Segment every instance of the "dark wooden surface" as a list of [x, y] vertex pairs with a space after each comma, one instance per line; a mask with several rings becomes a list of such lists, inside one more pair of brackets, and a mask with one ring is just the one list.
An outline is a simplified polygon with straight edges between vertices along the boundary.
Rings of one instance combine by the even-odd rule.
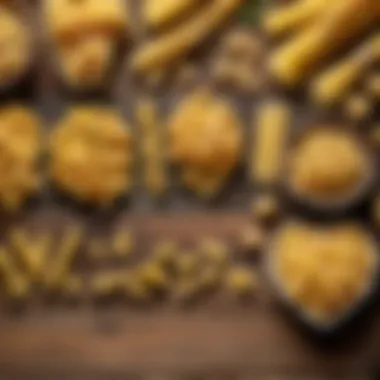
[[[186, 310], [174, 305], [161, 305], [143, 310], [119, 303], [97, 308], [86, 303], [74, 306], [31, 308], [18, 313], [4, 313], [0, 320], [0, 375], [4, 375], [6, 379], [27, 378], [59, 379], [64, 378], [93, 379], [124, 378], [144, 376], [165, 376], [234, 378], [249, 376], [253, 379], [260, 379], [273, 374], [294, 374], [306, 379], [305, 375], [318, 375], [322, 379], [349, 379], [353, 376], [363, 376], [372, 372], [380, 361], [380, 313], [378, 307], [362, 316], [358, 324], [349, 328], [339, 340], [327, 343], [306, 334], [277, 308], [274, 296], [265, 288], [265, 279], [255, 301], [247, 307], [239, 306], [229, 299], [215, 299]], [[130, 219], [142, 247], [164, 237], [172, 237], [190, 241], [200, 236], [219, 235], [232, 242], [236, 235], [248, 222], [244, 214], [185, 214], [161, 216], [137, 216]]]

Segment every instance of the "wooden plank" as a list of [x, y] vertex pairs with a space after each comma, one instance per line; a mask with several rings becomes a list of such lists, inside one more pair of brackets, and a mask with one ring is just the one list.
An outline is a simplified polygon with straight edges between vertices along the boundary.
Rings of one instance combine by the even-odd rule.
[[279, 315], [256, 312], [244, 316], [192, 315], [177, 314], [148, 316], [142, 315], [117, 314], [66, 316], [4, 322], [0, 324], [0, 334], [2, 343], [0, 347], [0, 371], [17, 367], [21, 362], [23, 370], [36, 371], [77, 371], [90, 372], [115, 371], [120, 373], [175, 372], [195, 373], [212, 371], [221, 372], [237, 372], [304, 371], [321, 368], [326, 371], [352, 373], [363, 373], [374, 367], [379, 350], [380, 334], [380, 325], [375, 326], [357, 343], [334, 350], [320, 350], [296, 331], [289, 328]]

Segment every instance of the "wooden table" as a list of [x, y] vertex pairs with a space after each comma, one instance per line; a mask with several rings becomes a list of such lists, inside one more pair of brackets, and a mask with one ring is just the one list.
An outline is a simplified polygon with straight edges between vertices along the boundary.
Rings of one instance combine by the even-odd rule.
[[[362, 322], [338, 341], [322, 345], [317, 341], [305, 335], [280, 312], [263, 281], [263, 288], [256, 302], [245, 308], [232, 306], [221, 300], [187, 310], [176, 307], [161, 306], [145, 310], [135, 310], [120, 304], [98, 309], [87, 305], [59, 307], [27, 311], [17, 314], [3, 315], [0, 321], [0, 378], [7, 380], [33, 378], [54, 380], [63, 378], [74, 379], [175, 378], [219, 378], [280, 379], [284, 377], [271, 377], [279, 374], [286, 375], [285, 379], [370, 379], [369, 375], [380, 362], [380, 311], [378, 307], [368, 315], [363, 316]], [[144, 216], [131, 218], [141, 245], [165, 236], [169, 236], [183, 239], [208, 234], [219, 234], [231, 239], [247, 223], [246, 215], [230, 214], [201, 214], [153, 217]]]

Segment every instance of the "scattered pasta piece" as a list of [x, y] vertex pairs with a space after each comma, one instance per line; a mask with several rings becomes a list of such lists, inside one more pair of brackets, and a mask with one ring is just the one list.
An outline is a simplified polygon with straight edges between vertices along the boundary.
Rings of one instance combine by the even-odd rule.
[[47, 233], [33, 237], [24, 230], [16, 227], [17, 228], [11, 230], [9, 238], [11, 246], [16, 252], [16, 253], [28, 275], [32, 281], [37, 282], [42, 281], [47, 261], [48, 255], [52, 247], [53, 236], [51, 234]]
[[216, 290], [220, 287], [223, 277], [223, 271], [216, 267], [211, 265], [206, 265], [200, 272], [195, 281], [198, 285], [200, 292], [208, 292]]
[[258, 288], [258, 279], [256, 273], [250, 268], [243, 266], [237, 266], [230, 269], [226, 276], [225, 281], [225, 288], [231, 293], [239, 297], [244, 296], [249, 296], [254, 295]]
[[200, 264], [199, 255], [198, 257], [197, 252], [187, 251], [178, 254], [178, 255], [175, 262], [175, 270], [178, 277], [183, 278], [189, 278], [193, 276], [196, 272]]
[[176, 302], [183, 304], [187, 304], [192, 302], [196, 300], [202, 292], [201, 288], [197, 282], [191, 279], [183, 279], [175, 283], [175, 286], [173, 286], [172, 299]]
[[138, 302], [146, 302], [151, 300], [152, 293], [150, 287], [146, 285], [137, 271], [130, 271], [125, 277], [123, 281], [123, 285], [124, 291], [128, 298], [129, 298], [133, 301]]
[[83, 228], [74, 224], [67, 229], [64, 233], [59, 247], [57, 251], [57, 256], [53, 258], [53, 261], [46, 271], [45, 284], [48, 290], [53, 291], [61, 290], [63, 285], [67, 279], [68, 273], [73, 262], [76, 254], [83, 238]]
[[153, 251], [153, 255], [152, 260], [160, 265], [165, 268], [173, 268], [176, 262], [177, 254], [179, 251], [178, 244], [174, 241], [168, 240], [166, 241], [162, 241], [158, 243], [155, 247]]
[[8, 296], [13, 300], [24, 300], [29, 294], [31, 290], [30, 283], [20, 270], [17, 267], [13, 261], [10, 257], [8, 250], [3, 247], [0, 247], [0, 272], [3, 278], [4, 283], [7, 297]]
[[170, 284], [170, 280], [164, 268], [153, 262], [149, 262], [144, 264], [138, 269], [138, 273], [141, 283], [147, 288], [153, 291], [163, 291], [167, 290]]
[[91, 277], [89, 285], [91, 293], [95, 298], [103, 298], [112, 296], [124, 292], [124, 277], [126, 274], [124, 270], [109, 270], [107, 271], [103, 271], [94, 275]]
[[131, 256], [133, 254], [134, 246], [134, 237], [131, 231], [129, 230], [124, 230], [123, 228], [119, 228], [119, 229], [115, 234], [113, 237], [112, 242], [113, 252], [114, 252], [116, 256], [123, 258]]
[[199, 251], [203, 257], [211, 263], [215, 264], [219, 267], [224, 267], [229, 261], [229, 256], [228, 247], [221, 241], [217, 239], [209, 238], [201, 240], [199, 247]]

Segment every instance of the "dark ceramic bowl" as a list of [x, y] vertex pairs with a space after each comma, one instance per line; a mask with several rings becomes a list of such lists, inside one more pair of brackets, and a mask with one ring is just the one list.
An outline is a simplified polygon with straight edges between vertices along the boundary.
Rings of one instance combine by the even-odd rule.
[[[339, 331], [358, 316], [366, 307], [377, 293], [379, 283], [380, 271], [380, 258], [377, 243], [373, 235], [368, 231], [368, 235], [373, 243], [373, 254], [375, 265], [373, 269], [372, 275], [368, 280], [363, 292], [357, 300], [350, 305], [344, 313], [325, 323], [322, 323], [300, 307], [296, 305], [293, 301], [287, 294], [280, 282], [275, 272], [274, 263], [275, 252], [273, 247], [278, 235], [284, 227], [288, 226], [296, 222], [296, 220], [286, 222], [275, 232], [267, 251], [265, 258], [265, 272], [271, 287], [276, 297], [286, 309], [290, 312], [291, 316], [296, 318], [296, 320], [309, 328], [314, 332], [325, 335], [330, 335]], [[326, 225], [317, 224], [324, 229]], [[309, 225], [313, 225], [311, 222]]]
[[[344, 132], [352, 136], [358, 140], [361, 149], [366, 158], [367, 164], [367, 169], [359, 183], [351, 190], [342, 195], [331, 197], [323, 197], [311, 195], [301, 192], [292, 185], [289, 174], [290, 170], [288, 162], [285, 172], [285, 176], [283, 182], [284, 191], [291, 200], [305, 207], [310, 210], [325, 214], [338, 214], [343, 213], [362, 203], [371, 193], [375, 186], [377, 177], [376, 164], [375, 156], [370, 147], [358, 134], [345, 129]], [[327, 127], [315, 127], [311, 129], [310, 128], [295, 140], [290, 148], [290, 150], [304, 138], [308, 133], [321, 128], [325, 129]], [[332, 126], [332, 127], [341, 130], [344, 128]]]

